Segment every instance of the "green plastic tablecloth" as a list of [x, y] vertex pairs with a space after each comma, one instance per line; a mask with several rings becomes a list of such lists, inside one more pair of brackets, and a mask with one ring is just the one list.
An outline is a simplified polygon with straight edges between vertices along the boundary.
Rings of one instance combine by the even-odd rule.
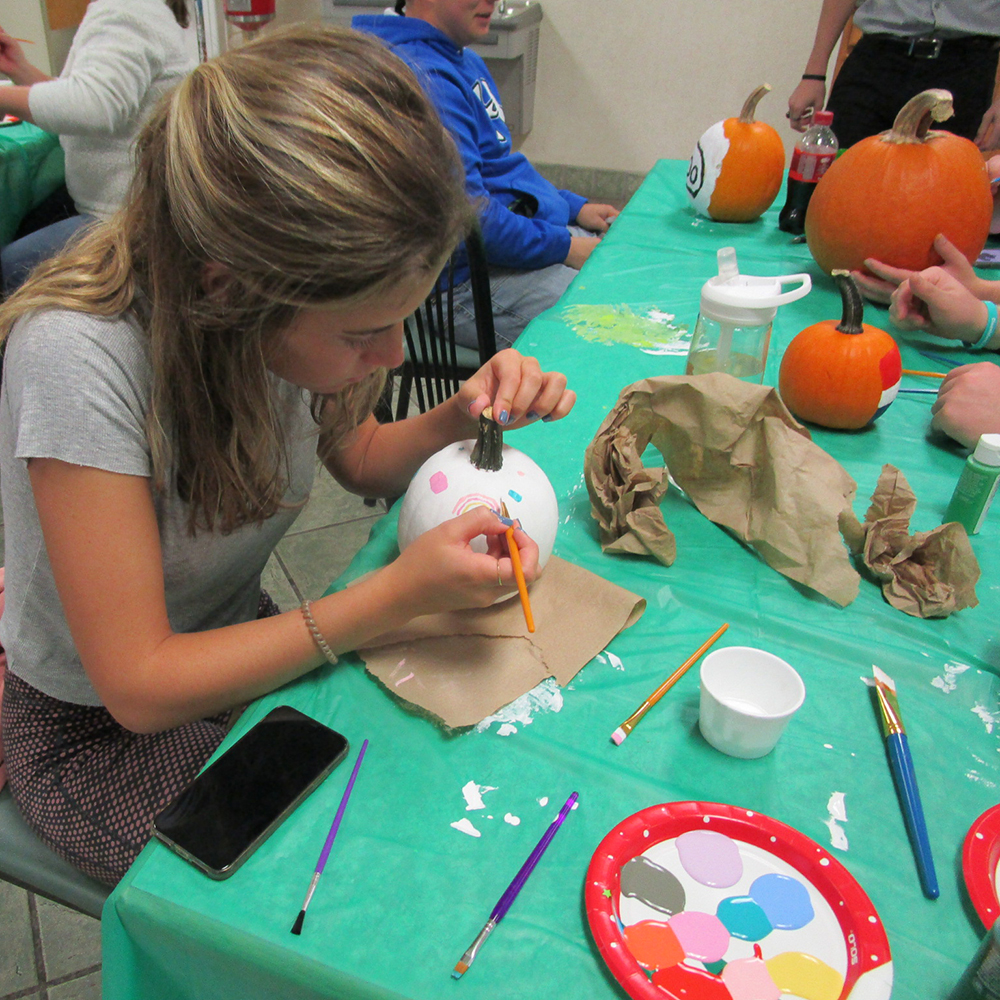
[[10, 242], [26, 213], [51, 194], [64, 181], [64, 165], [63, 152], [57, 137], [38, 128], [32, 124], [24, 122], [0, 128], [0, 246]]
[[[697, 218], [687, 206], [682, 162], [659, 162], [560, 303], [528, 328], [518, 346], [568, 375], [580, 398], [568, 420], [521, 430], [510, 438], [547, 470], [559, 499], [561, 521], [555, 552], [647, 598], [648, 611], [563, 689], [561, 710], [535, 709], [531, 722], [502, 737], [498, 726], [449, 734], [402, 706], [349, 657], [257, 702], [241, 721], [236, 736], [276, 704], [290, 703], [348, 735], [356, 750], [366, 736], [372, 742], [301, 938], [288, 933], [349, 774], [341, 767], [228, 882], [213, 883], [159, 845], [149, 845], [107, 904], [104, 914], [104, 990], [108, 1000], [212, 998], [369, 998], [624, 997], [593, 946], [582, 901], [586, 867], [602, 837], [628, 815], [656, 803], [687, 800], [732, 803], [788, 823], [836, 855], [869, 894], [886, 928], [894, 958], [895, 999], [928, 1000], [948, 995], [984, 933], [968, 902], [961, 871], [961, 844], [972, 822], [999, 799], [1000, 758], [998, 570], [999, 504], [972, 543], [982, 566], [978, 606], [942, 620], [918, 620], [888, 606], [875, 585], [865, 580], [856, 601], [843, 610], [791, 584], [672, 492], [663, 503], [666, 520], [677, 536], [678, 558], [669, 570], [649, 559], [602, 555], [582, 476], [583, 452], [622, 387], [648, 375], [682, 372], [684, 357], [651, 354], [635, 346], [586, 340], [565, 317], [570, 306], [651, 306], [693, 325], [701, 284], [714, 272], [716, 249], [733, 244], [744, 273], [811, 272], [817, 288], [805, 299], [779, 310], [765, 381], [773, 382], [782, 348], [808, 322], [839, 315], [839, 296], [806, 251], [776, 229], [776, 208], [752, 225], [725, 225]], [[618, 748], [608, 736], [654, 687], [725, 620], [732, 623], [723, 643], [762, 646], [792, 663], [804, 677], [808, 698], [771, 755], [751, 762], [729, 758], [711, 748], [697, 732], [698, 676], [692, 669]], [[922, 531], [940, 523], [965, 453], [926, 439], [931, 396], [899, 397], [874, 427], [859, 433], [814, 432], [816, 441], [842, 462], [859, 483], [859, 516], [886, 460], [902, 468], [920, 500], [913, 527]], [[867, 686], [874, 661], [897, 681], [942, 889], [937, 902], [922, 896]], [[581, 798], [506, 918], [459, 984], [449, 974], [562, 802], [575, 789]], [[395, 515], [388, 515], [337, 586], [394, 557]], [[831, 850], [827, 805], [833, 791], [846, 792], [848, 851]], [[487, 787], [486, 810], [467, 812], [461, 788], [470, 780]], [[905, 368], [933, 368], [908, 340], [901, 343]], [[451, 827], [468, 817], [483, 834], [477, 840]]]

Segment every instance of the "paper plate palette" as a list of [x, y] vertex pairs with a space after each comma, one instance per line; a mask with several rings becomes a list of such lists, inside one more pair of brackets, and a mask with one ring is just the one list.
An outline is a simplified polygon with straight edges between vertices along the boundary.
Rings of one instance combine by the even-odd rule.
[[991, 928], [1000, 914], [1000, 872], [997, 865], [1000, 860], [1000, 804], [985, 811], [971, 826], [964, 841], [962, 859], [965, 883], [975, 910], [987, 929]]
[[806, 1000], [888, 1000], [892, 985], [892, 966], [887, 936], [871, 901], [849, 872], [822, 847], [793, 828], [761, 814], [728, 805], [688, 801], [651, 806], [625, 819], [604, 838], [592, 857], [586, 878], [585, 903], [592, 934], [607, 967], [634, 1000], [776, 1000], [787, 993]]

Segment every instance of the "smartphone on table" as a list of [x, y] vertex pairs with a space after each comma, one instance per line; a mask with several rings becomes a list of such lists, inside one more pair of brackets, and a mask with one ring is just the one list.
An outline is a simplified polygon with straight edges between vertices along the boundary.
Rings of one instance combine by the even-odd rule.
[[196, 777], [192, 783], [152, 821], [154, 836], [212, 878], [227, 879], [346, 756], [349, 746], [346, 737], [287, 705], [273, 709]]

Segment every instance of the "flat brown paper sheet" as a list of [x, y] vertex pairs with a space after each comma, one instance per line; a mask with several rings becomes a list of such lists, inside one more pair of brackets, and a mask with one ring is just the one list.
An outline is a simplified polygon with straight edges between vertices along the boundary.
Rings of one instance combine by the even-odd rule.
[[490, 608], [421, 616], [403, 629], [379, 637], [376, 645], [358, 651], [368, 670], [393, 694], [420, 707], [452, 728], [474, 725], [524, 694], [551, 675], [563, 687], [622, 630], [635, 622], [644, 611], [646, 601], [586, 570], [553, 556], [529, 591], [536, 632], [528, 634], [521, 604], [517, 596]]
[[923, 618], [948, 616], [954, 611], [979, 604], [974, 589], [981, 572], [964, 527], [952, 521], [930, 531], [910, 534], [909, 522], [918, 502], [903, 474], [896, 467], [886, 464], [883, 468], [863, 526], [855, 519], [851, 531], [845, 530], [845, 536], [868, 568], [881, 583], [884, 597], [894, 607], [908, 614]]
[[[844, 606], [856, 598], [860, 583], [838, 529], [841, 515], [850, 512], [857, 485], [838, 462], [811, 441], [808, 431], [792, 417], [773, 388], [748, 384], [726, 374], [714, 373], [695, 376], [664, 376], [643, 380], [625, 388], [588, 448], [585, 460], [585, 476], [604, 551], [653, 555], [668, 567], [676, 557], [675, 538], [665, 523], [659, 506], [672, 477], [704, 516], [729, 529], [758, 552], [772, 568]], [[641, 455], [651, 442], [663, 455], [668, 468], [644, 468]]]

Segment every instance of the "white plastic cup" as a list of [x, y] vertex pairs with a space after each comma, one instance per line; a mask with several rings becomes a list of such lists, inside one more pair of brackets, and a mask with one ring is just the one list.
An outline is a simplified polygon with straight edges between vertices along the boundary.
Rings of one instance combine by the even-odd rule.
[[715, 649], [703, 659], [700, 670], [701, 684], [699, 726], [704, 737], [715, 748], [731, 756], [747, 759], [762, 757], [773, 749], [792, 715], [799, 709], [805, 698], [805, 686], [800, 676], [787, 662], [761, 649], [743, 646]]

